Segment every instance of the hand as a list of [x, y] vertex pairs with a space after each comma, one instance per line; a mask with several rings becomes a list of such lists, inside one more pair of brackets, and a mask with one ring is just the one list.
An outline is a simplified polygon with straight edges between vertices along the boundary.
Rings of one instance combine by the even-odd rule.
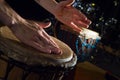
[[51, 38], [44, 30], [43, 28], [45, 27], [49, 27], [47, 26], [51, 24], [49, 23], [41, 23], [37, 24], [36, 22], [31, 21], [28, 21], [24, 22], [19, 22], [11, 26], [11, 29], [17, 38], [24, 43], [35, 48], [40, 51], [46, 53], [47, 53], [61, 54], [61, 52], [58, 46], [57, 45]]
[[82, 30], [82, 27], [88, 28], [88, 27], [91, 23], [91, 21], [81, 12], [75, 8], [69, 5], [69, 1], [68, 3], [69, 0], [65, 0], [67, 1], [62, 1], [59, 3], [57, 5], [55, 9], [55, 11], [56, 11], [54, 15], [55, 15], [56, 18], [64, 24], [76, 31], [79, 32]]

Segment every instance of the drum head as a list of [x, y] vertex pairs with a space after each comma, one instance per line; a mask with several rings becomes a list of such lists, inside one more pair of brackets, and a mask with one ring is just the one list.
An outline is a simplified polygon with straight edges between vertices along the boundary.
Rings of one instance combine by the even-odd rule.
[[73, 58], [73, 54], [74, 54], [70, 47], [66, 45], [66, 44], [55, 38], [51, 36], [52, 38], [58, 45], [61, 49], [63, 53], [62, 55], [49, 54], [43, 53], [29, 46], [22, 43], [16, 38], [8, 27], [4, 26], [2, 27], [0, 27], [0, 49], [5, 55], [18, 61], [23, 62], [30, 65], [37, 64], [41, 64], [45, 66], [46, 65], [62, 65], [60, 64], [68, 62]]

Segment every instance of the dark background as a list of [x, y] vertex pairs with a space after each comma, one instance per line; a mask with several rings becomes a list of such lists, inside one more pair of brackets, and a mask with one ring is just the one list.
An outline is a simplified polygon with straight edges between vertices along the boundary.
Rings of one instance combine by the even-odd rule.
[[[39, 20], [39, 19], [43, 17], [44, 18], [43, 16], [48, 17], [47, 15], [50, 15], [45, 11], [47, 10], [45, 10], [38, 5], [34, 0], [6, 0], [20, 15], [26, 18], [35, 19]], [[105, 17], [108, 17], [106, 18], [110, 17], [114, 17], [120, 19], [119, 12], [120, 14], [120, 1], [118, 0], [83, 0], [83, 2], [86, 3], [94, 2], [95, 3], [101, 8], [102, 12], [106, 13], [105, 14]], [[117, 6], [115, 6], [115, 2], [117, 2]], [[81, 1], [82, 1], [82, 0], [78, 0]]]

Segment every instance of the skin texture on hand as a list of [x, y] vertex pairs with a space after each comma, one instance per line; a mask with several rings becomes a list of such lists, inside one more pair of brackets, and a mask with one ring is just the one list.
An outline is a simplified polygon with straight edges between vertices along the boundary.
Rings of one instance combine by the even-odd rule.
[[59, 3], [58, 4], [56, 7], [55, 11], [56, 11], [55, 17], [64, 24], [68, 26], [66, 27], [69, 27], [73, 29], [74, 31], [79, 32], [82, 30], [82, 27], [87, 28], [88, 28], [91, 23], [91, 21], [81, 12], [75, 8], [69, 5], [69, 2], [66, 2], [70, 0], [67, 0], [67, 1], [63, 1]]
[[2, 0], [0, 0], [0, 21], [4, 23], [3, 24], [7, 25], [11, 30], [16, 37], [22, 42], [28, 45], [33, 47], [42, 52], [51, 54], [52, 53], [57, 54], [61, 54], [61, 51], [58, 46], [52, 39], [44, 30], [43, 28], [45, 28], [49, 26], [50, 26], [51, 23], [42, 23], [42, 22], [38, 24], [36, 22], [25, 20], [27, 19], [24, 19], [15, 12], [7, 3]]
[[[50, 36], [45, 32], [43, 28], [46, 27], [48, 27], [49, 23], [42, 23], [38, 24], [34, 22], [30, 22], [24, 19], [20, 16], [5, 3], [4, 0], [0, 0], [0, 19], [3, 23], [9, 27], [18, 39], [22, 42], [35, 48], [40, 51], [44, 52], [45, 53], [50, 53], [61, 54], [61, 52], [59, 48], [56, 43], [52, 40]], [[50, 12], [60, 21], [69, 27], [78, 32], [80, 32], [82, 30], [81, 27], [85, 27], [87, 28], [91, 22], [86, 16], [76, 9], [71, 6], [73, 0], [68, 0], [62, 1], [59, 3], [57, 3], [53, 0], [41, 0], [37, 2], [44, 7], [44, 8]], [[40, 15], [42, 15], [41, 13]]]
[[91, 21], [81, 12], [75, 8], [70, 5], [75, 1], [73, 0], [63, 0], [60, 2], [58, 3], [54, 1], [56, 0], [35, 0], [35, 1], [47, 10], [53, 14], [56, 18], [58, 20], [64, 24], [68, 26], [66, 27], [69, 27], [73, 30], [79, 33], [82, 29], [83, 28], [81, 27], [88, 28], [91, 23]]
[[11, 26], [11, 29], [17, 38], [24, 43], [35, 48], [40, 51], [46, 53], [61, 54], [61, 52], [58, 46], [57, 45], [51, 38], [44, 30], [43, 27], [45, 27], [49, 25], [51, 23], [40, 23], [41, 25], [38, 24], [32, 21], [28, 21], [27, 23], [21, 23], [19, 22]]

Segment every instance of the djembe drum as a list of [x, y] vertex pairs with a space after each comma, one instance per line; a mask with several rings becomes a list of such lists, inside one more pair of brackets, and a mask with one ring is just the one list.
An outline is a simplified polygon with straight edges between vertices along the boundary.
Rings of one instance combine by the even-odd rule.
[[4, 74], [2, 75], [4, 76], [0, 76], [0, 79], [5, 80], [61, 80], [64, 75], [65, 72], [69, 72], [67, 71], [70, 70], [75, 66], [77, 59], [77, 58], [73, 51], [64, 43], [57, 39], [53, 37], [52, 37], [53, 39], [58, 45], [61, 49], [63, 53], [62, 55], [49, 54], [45, 54], [40, 52], [35, 49], [20, 42], [12, 33], [8, 27], [5, 26], [1, 27], [0, 28], [0, 59], [4, 61], [4, 64], [0, 65], [1, 69], [6, 67], [6, 68], [5, 72], [3, 69], [3, 73], [1, 71], [0, 74]]
[[78, 56], [78, 60], [82, 61], [89, 60], [89, 58], [93, 58], [90, 56], [94, 54], [92, 53], [97, 53], [94, 51], [97, 51], [97, 47], [99, 42], [100, 42], [101, 38], [99, 35], [100, 34], [96, 32], [85, 28], [83, 28], [83, 29], [78, 36], [78, 38], [76, 40], [76, 52]]
[[[78, 58], [78, 61], [82, 61], [89, 60], [91, 57], [92, 54], [93, 56], [93, 52], [94, 54], [96, 50], [97, 52], [97, 46], [99, 45], [101, 38], [99, 34], [99, 33], [89, 29], [84, 28], [80, 28], [82, 29], [80, 33], [77, 32], [73, 30], [65, 25], [62, 24], [58, 22], [56, 23], [57, 27], [55, 27], [55, 31], [57, 32], [54, 32], [58, 39], [59, 39], [64, 42], [71, 47], [71, 48], [76, 54]], [[62, 36], [63, 35], [65, 36]]]

